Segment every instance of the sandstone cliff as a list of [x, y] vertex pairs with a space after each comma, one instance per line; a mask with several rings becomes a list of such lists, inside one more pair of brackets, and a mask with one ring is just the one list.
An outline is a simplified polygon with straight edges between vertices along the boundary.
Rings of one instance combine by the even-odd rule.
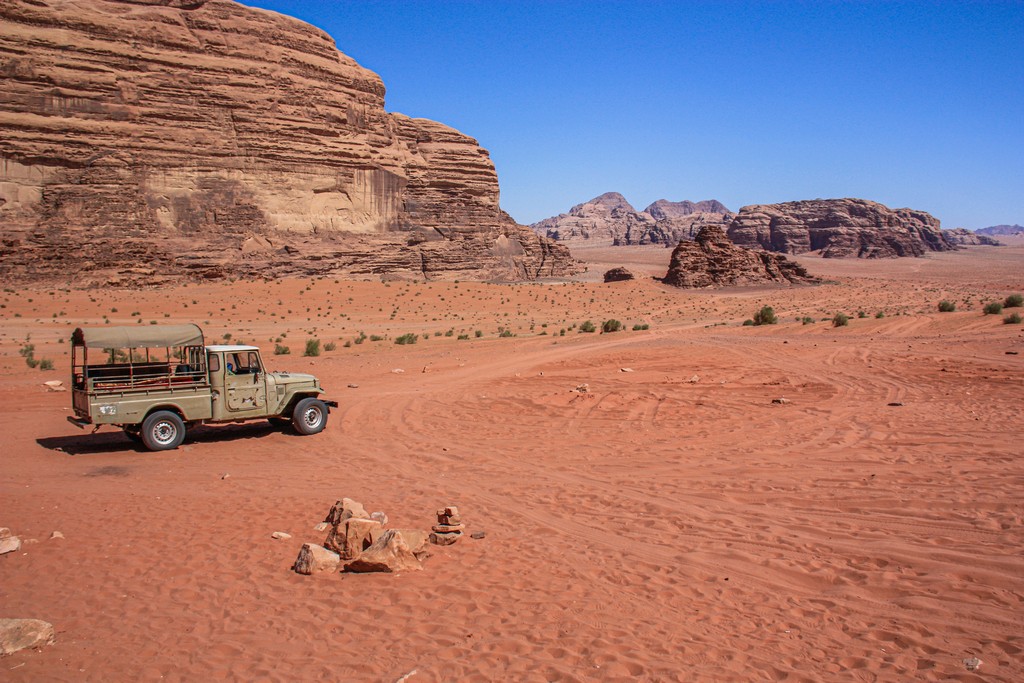
[[473, 139], [439, 123], [385, 112], [382, 79], [338, 51], [329, 35], [298, 20], [224, 0], [45, 0], [6, 0], [0, 4], [0, 275], [5, 279], [53, 279], [125, 282], [234, 275], [385, 274], [424, 278], [518, 279], [567, 274], [576, 268], [566, 249], [518, 225], [500, 209], [498, 181], [490, 155]]
[[947, 251], [955, 248], [942, 233], [938, 220], [927, 213], [910, 209], [891, 209], [879, 203], [861, 199], [814, 200], [742, 207], [728, 227], [727, 235], [736, 245], [794, 254], [817, 251], [824, 257], [857, 257], [864, 258], [910, 256], [920, 256], [929, 251]]
[[653, 203], [643, 211], [638, 211], [618, 192], [609, 192], [571, 208], [569, 212], [543, 220], [530, 226], [539, 234], [562, 242], [620, 246], [631, 245], [662, 244], [667, 247], [675, 245], [682, 239], [692, 240], [701, 227], [708, 225], [726, 225], [733, 215], [717, 200], [670, 202], [663, 199]]
[[706, 226], [697, 234], [694, 241], [681, 241], [672, 253], [668, 271], [663, 281], [676, 287], [694, 288], [771, 283], [811, 283], [819, 281], [808, 274], [802, 266], [779, 255], [742, 248], [733, 244], [719, 226]]
[[980, 234], [969, 230], [965, 228], [956, 228], [954, 229], [945, 229], [942, 231], [947, 240], [952, 244], [958, 246], [1001, 246], [1001, 243], [996, 239], [985, 234]]

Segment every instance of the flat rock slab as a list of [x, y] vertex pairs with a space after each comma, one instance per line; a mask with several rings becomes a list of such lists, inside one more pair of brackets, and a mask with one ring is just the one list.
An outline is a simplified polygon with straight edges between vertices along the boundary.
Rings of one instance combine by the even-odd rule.
[[16, 551], [20, 549], [22, 544], [20, 539], [16, 536], [11, 536], [4, 538], [0, 538], [0, 555]]
[[40, 647], [54, 643], [54, 629], [51, 623], [34, 619], [0, 619], [0, 655], [8, 655], [27, 648]]
[[412, 552], [402, 533], [392, 530], [386, 530], [374, 544], [363, 552], [359, 557], [346, 564], [345, 571], [350, 572], [396, 572], [406, 570], [422, 570], [422, 565], [417, 557]]
[[307, 543], [302, 547], [294, 565], [294, 571], [299, 574], [308, 575], [324, 572], [332, 572], [337, 570], [341, 561], [340, 555], [317, 544]]

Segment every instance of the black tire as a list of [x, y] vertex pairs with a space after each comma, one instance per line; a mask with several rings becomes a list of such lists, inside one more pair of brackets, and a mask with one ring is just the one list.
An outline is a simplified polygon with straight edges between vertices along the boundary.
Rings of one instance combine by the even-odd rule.
[[156, 411], [145, 418], [142, 424], [141, 437], [143, 444], [150, 450], [155, 451], [175, 449], [184, 441], [186, 429], [184, 423], [178, 415], [169, 411]]
[[306, 435], [311, 435], [319, 433], [325, 428], [328, 417], [328, 410], [326, 404], [315, 398], [306, 398], [299, 401], [294, 408], [292, 416], [292, 425], [299, 434]]
[[125, 435], [134, 443], [141, 444], [142, 442], [141, 432], [137, 429], [129, 428], [125, 428], [124, 431]]

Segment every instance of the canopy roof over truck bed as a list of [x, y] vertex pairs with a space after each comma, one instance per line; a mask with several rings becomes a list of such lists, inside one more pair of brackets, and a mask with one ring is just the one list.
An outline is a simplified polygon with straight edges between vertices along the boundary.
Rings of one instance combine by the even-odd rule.
[[91, 348], [113, 348], [117, 349], [134, 348], [163, 348], [185, 346], [202, 346], [204, 342], [202, 330], [196, 324], [182, 324], [184, 325], [116, 326], [108, 326], [93, 328], [77, 328], [72, 335], [73, 345]]

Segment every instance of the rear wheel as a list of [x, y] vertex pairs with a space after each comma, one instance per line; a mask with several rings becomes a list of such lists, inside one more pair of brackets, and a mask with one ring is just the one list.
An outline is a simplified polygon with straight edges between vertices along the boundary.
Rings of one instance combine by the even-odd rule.
[[306, 398], [298, 402], [293, 410], [292, 425], [300, 434], [309, 435], [321, 432], [326, 426], [328, 415], [327, 406], [317, 398]]
[[146, 417], [142, 424], [141, 435], [142, 441], [147, 448], [154, 451], [175, 449], [183, 442], [186, 430], [182, 419], [175, 413], [168, 411], [157, 411]]

